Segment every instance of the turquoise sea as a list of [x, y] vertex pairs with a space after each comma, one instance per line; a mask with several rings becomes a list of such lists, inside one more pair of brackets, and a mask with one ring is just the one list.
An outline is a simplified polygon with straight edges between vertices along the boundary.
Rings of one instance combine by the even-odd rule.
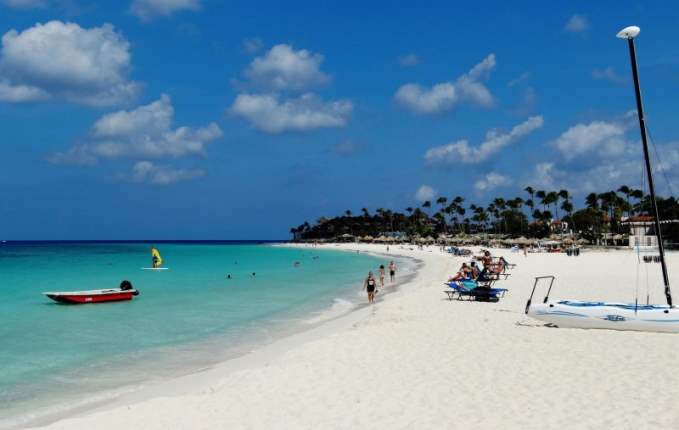
[[[248, 351], [261, 344], [363, 305], [362, 280], [367, 272], [389, 261], [369, 255], [311, 248], [297, 249], [258, 244], [204, 243], [161, 243], [157, 245], [169, 270], [158, 272], [140, 270], [150, 265], [150, 243], [0, 243], [0, 346], [0, 428], [15, 425], [21, 420], [104, 399], [132, 386], [185, 373]], [[58, 304], [40, 294], [44, 291], [66, 291], [117, 287], [124, 278], [142, 293], [130, 302], [78, 305]]]

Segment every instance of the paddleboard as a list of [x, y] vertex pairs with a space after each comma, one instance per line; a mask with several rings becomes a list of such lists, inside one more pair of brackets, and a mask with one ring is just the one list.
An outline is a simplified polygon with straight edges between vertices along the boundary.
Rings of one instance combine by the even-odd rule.
[[156, 271], [161, 270], [169, 270], [169, 268], [165, 267], [156, 268], [148, 267], [142, 267], [141, 270], [152, 270]]

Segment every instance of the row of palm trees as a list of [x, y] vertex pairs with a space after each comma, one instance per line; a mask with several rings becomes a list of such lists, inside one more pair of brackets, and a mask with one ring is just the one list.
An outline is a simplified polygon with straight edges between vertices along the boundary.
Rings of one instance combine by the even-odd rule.
[[526, 198], [518, 196], [510, 199], [497, 197], [486, 205], [468, 204], [462, 196], [456, 196], [450, 199], [442, 195], [434, 201], [423, 201], [420, 207], [406, 207], [404, 213], [381, 208], [371, 214], [367, 207], [361, 208], [360, 214], [354, 215], [351, 210], [346, 210], [342, 216], [332, 218], [320, 217], [312, 227], [308, 222], [289, 230], [295, 237], [305, 239], [330, 238], [344, 234], [376, 236], [388, 232], [425, 235], [442, 233], [449, 234], [483, 232], [505, 234], [518, 234], [541, 237], [550, 233], [553, 221], [562, 219], [575, 231], [583, 231], [598, 234], [606, 230], [620, 230], [619, 220], [622, 216], [648, 212], [648, 198], [642, 191], [623, 185], [617, 189], [602, 193], [592, 193], [586, 196], [584, 208], [574, 212], [573, 195], [565, 189], [551, 191], [536, 189], [530, 186], [525, 188]]

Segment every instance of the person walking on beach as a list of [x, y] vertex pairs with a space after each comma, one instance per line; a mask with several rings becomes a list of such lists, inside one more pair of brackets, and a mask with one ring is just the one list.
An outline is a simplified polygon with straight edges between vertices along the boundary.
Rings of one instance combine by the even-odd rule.
[[367, 277], [364, 283], [364, 288], [367, 292], [369, 305], [374, 303], [374, 298], [376, 287], [376, 281], [374, 277], [372, 272], [369, 272]]
[[381, 287], [384, 287], [385, 273], [385, 269], [384, 265], [380, 265], [379, 269], [380, 277], [380, 283]]
[[391, 261], [389, 264], [390, 277], [390, 281], [393, 283], [395, 281], [396, 265], [394, 261]]

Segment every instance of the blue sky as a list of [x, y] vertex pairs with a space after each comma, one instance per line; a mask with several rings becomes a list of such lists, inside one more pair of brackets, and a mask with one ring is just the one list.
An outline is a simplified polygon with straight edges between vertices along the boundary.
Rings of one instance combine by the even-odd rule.
[[[580, 198], [589, 191], [641, 185], [641, 158], [626, 44], [613, 36], [624, 26], [635, 24], [643, 28], [637, 42], [646, 111], [652, 136], [661, 155], [658, 165], [673, 184], [679, 159], [679, 132], [675, 129], [679, 84], [679, 9], [666, 2], [613, 1], [553, 3], [487, 1], [468, 6], [449, 2], [273, 2], [251, 1], [238, 4], [206, 0], [133, 0], [107, 3], [82, 0], [0, 0], [0, 182], [0, 239], [112, 239], [145, 238], [209, 239], [286, 238], [291, 225], [361, 207], [402, 209], [428, 197], [461, 195], [480, 204], [495, 196], [514, 197], [527, 185], [549, 190], [567, 187]], [[666, 195], [669, 191], [664, 175], [658, 186]]]

